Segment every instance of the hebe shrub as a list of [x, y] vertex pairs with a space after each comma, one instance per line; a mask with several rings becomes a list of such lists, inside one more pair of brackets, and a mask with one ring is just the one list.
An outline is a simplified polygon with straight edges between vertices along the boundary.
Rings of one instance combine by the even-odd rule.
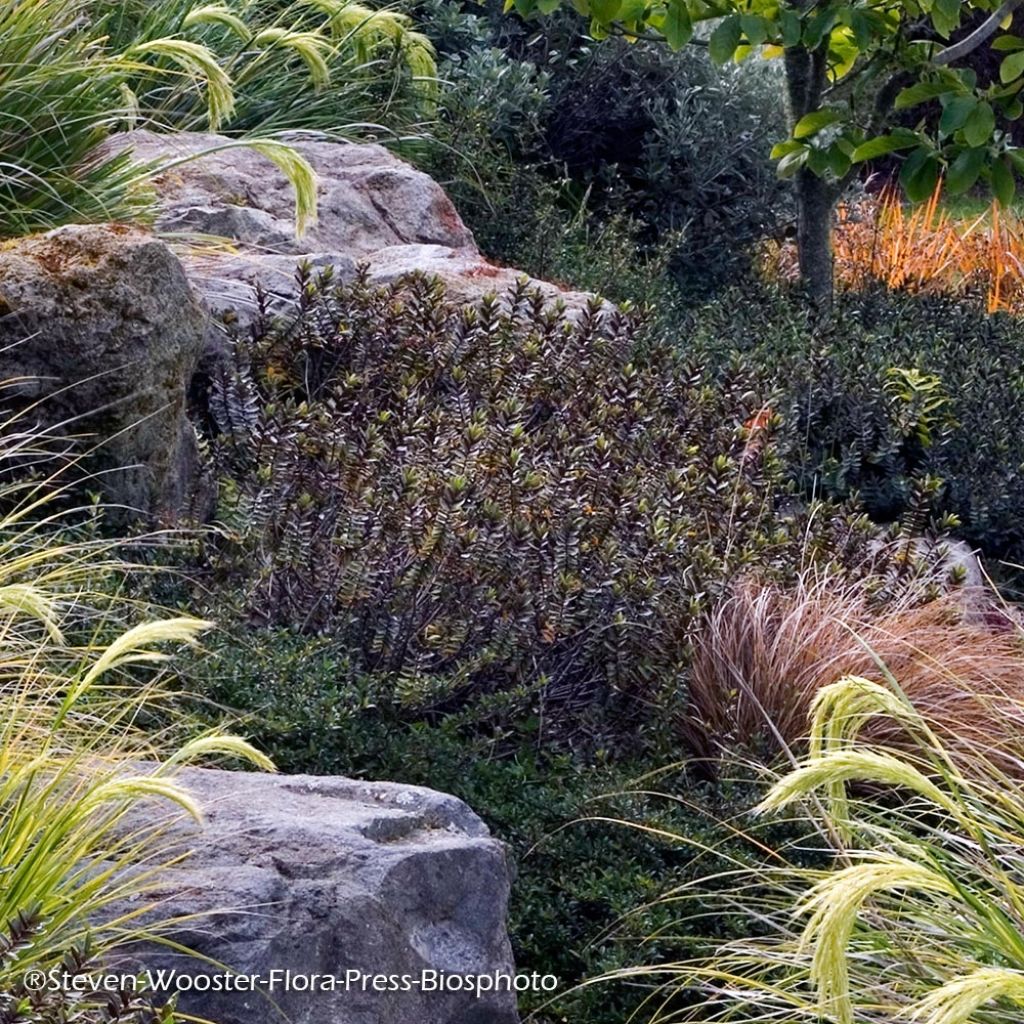
[[383, 289], [370, 286], [364, 276], [341, 286], [300, 269], [295, 312], [275, 319], [264, 311], [248, 332], [233, 335], [233, 361], [213, 384], [213, 457], [221, 477], [226, 540], [216, 557], [255, 621], [330, 633], [356, 670], [381, 682], [380, 700], [451, 712], [473, 695], [501, 691], [524, 707], [540, 706], [552, 731], [583, 725], [583, 708], [614, 710], [617, 721], [677, 684], [698, 619], [738, 572], [784, 577], [800, 560], [862, 543], [862, 518], [798, 512], [779, 516], [782, 474], [760, 398], [742, 368], [713, 374], [667, 345], [638, 343], [639, 320], [596, 301], [572, 316], [523, 286], [468, 308], [449, 301], [440, 282], [415, 276]]
[[[110, 975], [104, 973], [102, 960], [86, 941], [70, 946], [56, 963], [31, 964], [27, 976], [19, 957], [41, 935], [45, 935], [47, 923], [41, 909], [35, 906], [31, 911], [20, 913], [0, 930], [0, 1020], [5, 1024], [174, 1024], [173, 1006], [159, 1004], [154, 993], [145, 991], [145, 977], [140, 974], [134, 987], [127, 980], [115, 987], [105, 987]], [[45, 976], [47, 984], [41, 988], [27, 983], [33, 974]]]
[[783, 292], [766, 288], [757, 293], [733, 291], [695, 313], [688, 343], [692, 351], [716, 364], [739, 357], [777, 384], [776, 408], [789, 426], [780, 444], [799, 490], [844, 499], [855, 492], [874, 518], [887, 522], [912, 515], [921, 485], [929, 476], [942, 484], [929, 486], [931, 511], [954, 514], [961, 521], [956, 532], [991, 556], [1024, 563], [1024, 447], [1024, 333], [1019, 319], [1008, 314], [986, 315], [983, 304], [939, 296], [916, 296], [879, 290], [838, 294], [832, 318], [821, 322]]

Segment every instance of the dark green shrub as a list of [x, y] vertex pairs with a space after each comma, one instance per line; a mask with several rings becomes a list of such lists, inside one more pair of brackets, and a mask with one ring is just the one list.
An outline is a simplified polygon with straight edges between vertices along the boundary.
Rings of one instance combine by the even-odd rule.
[[[606, 235], [594, 249], [613, 244], [635, 267], [655, 259], [647, 273], [663, 275], [662, 293], [671, 294], [670, 278], [695, 290], [749, 272], [748, 242], [778, 232], [789, 218], [788, 193], [769, 160], [770, 139], [785, 128], [782, 95], [771, 62], [755, 61], [719, 70], [696, 48], [675, 55], [661, 47], [607, 40], [596, 46], [577, 18], [558, 14], [546, 20], [543, 33], [516, 18], [502, 17], [500, 3], [461, 5], [443, 0], [423, 0], [416, 7], [416, 21], [439, 49], [442, 87], [433, 145], [417, 154], [422, 166], [444, 183], [487, 254], [537, 275], [565, 280], [578, 287], [641, 301], [650, 285], [634, 291], [641, 275], [628, 283], [591, 278], [587, 261], [575, 257], [584, 219], [591, 236]], [[661, 270], [671, 261], [671, 277]]]
[[255, 621], [331, 633], [359, 675], [377, 680], [373, 701], [449, 714], [480, 694], [504, 694], [503, 718], [537, 710], [551, 735], [595, 732], [594, 715], [624, 730], [637, 712], [675, 692], [699, 617], [741, 572], [782, 579], [805, 559], [860, 551], [866, 537], [862, 518], [779, 509], [781, 472], [767, 424], [750, 434], [763, 402], [741, 368], [711, 375], [670, 346], [637, 342], [637, 321], [596, 303], [571, 318], [522, 287], [471, 309], [449, 302], [440, 283], [418, 277], [378, 290], [360, 279], [347, 286], [316, 285], [300, 272], [300, 301], [288, 318], [261, 317], [248, 334], [233, 337], [234, 363], [214, 384], [212, 453], [223, 483], [224, 544], [213, 555], [223, 579]]
[[716, 284], [749, 272], [749, 246], [758, 239], [779, 234], [790, 215], [789, 187], [778, 179], [768, 155], [772, 139], [786, 134], [780, 81], [772, 62], [756, 61], [717, 69], [702, 50], [689, 48], [677, 54], [656, 46], [636, 46], [620, 40], [584, 45], [575, 67], [552, 77], [547, 137], [555, 163], [568, 168], [569, 175], [592, 186], [596, 210], [625, 212], [647, 227], [650, 239], [673, 240], [673, 271], [684, 285]]
[[[103, 973], [103, 966], [86, 942], [68, 949], [57, 964], [48, 963], [36, 970], [46, 970], [48, 985], [28, 984], [20, 978], [9, 985], [0, 985], [0, 1021], [4, 1024], [173, 1024], [173, 1012], [171, 1006], [160, 1006], [144, 990], [143, 979], [139, 977], [138, 992], [128, 983], [117, 988], [103, 987], [110, 978]], [[29, 949], [40, 934], [45, 934], [46, 924], [44, 917], [36, 908], [22, 913], [0, 930], [0, 974], [15, 966], [17, 954]], [[26, 975], [32, 971], [31, 960]]]
[[989, 316], [974, 304], [938, 297], [918, 297], [882, 292], [840, 294], [833, 319], [822, 324], [782, 293], [766, 290], [756, 294], [733, 292], [696, 313], [688, 350], [725, 363], [737, 352], [777, 384], [782, 393], [778, 410], [788, 422], [787, 457], [801, 490], [842, 498], [856, 491], [871, 516], [886, 522], [906, 515], [914, 506], [915, 490], [927, 474], [941, 479], [942, 487], [931, 499], [935, 511], [954, 513], [960, 520], [959, 534], [992, 556], [1024, 561], [1024, 337], [1019, 320], [1004, 314]]

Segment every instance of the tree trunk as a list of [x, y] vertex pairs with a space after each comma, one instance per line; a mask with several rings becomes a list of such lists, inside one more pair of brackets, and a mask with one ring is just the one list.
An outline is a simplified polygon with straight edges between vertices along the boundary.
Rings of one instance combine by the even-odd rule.
[[807, 169], [802, 169], [796, 176], [797, 208], [797, 239], [799, 266], [801, 282], [811, 302], [823, 312], [831, 307], [833, 288], [832, 221], [835, 190], [831, 184]]
[[[833, 209], [842, 189], [818, 176], [805, 167], [797, 172], [795, 183], [798, 221], [797, 238], [800, 278], [809, 300], [821, 310], [826, 311], [831, 307], [833, 286], [832, 227]], [[791, 132], [804, 116], [820, 109], [827, 80], [828, 45], [823, 45], [811, 52], [799, 46], [785, 49], [784, 58], [789, 119]], [[810, 0], [799, 0], [797, 6], [804, 8], [810, 6]]]

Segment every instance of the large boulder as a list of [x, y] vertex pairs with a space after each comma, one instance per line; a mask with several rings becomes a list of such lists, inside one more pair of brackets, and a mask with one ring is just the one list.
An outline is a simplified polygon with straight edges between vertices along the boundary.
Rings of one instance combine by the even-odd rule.
[[[469, 809], [455, 798], [418, 787], [327, 778], [188, 769], [179, 778], [200, 799], [208, 818], [202, 827], [171, 817], [171, 838], [192, 855], [163, 874], [146, 898], [160, 900], [160, 917], [186, 918], [171, 927], [171, 938], [208, 959], [203, 961], [159, 947], [146, 950], [139, 958], [149, 970], [174, 970], [187, 979], [222, 974], [224, 969], [265, 979], [254, 991], [202, 992], [189, 982], [181, 987], [179, 1009], [224, 1024], [261, 1024], [277, 1019], [297, 1024], [513, 1024], [518, 1020], [513, 993], [432, 990], [432, 978], [510, 974], [514, 970], [504, 921], [510, 881], [504, 848]], [[408, 977], [414, 980], [406, 992], [386, 982], [352, 981], [355, 972], [370, 977]], [[308, 976], [350, 980], [347, 989], [321, 981], [305, 988]], [[150, 808], [142, 825], [161, 825], [167, 811]]]
[[318, 220], [300, 240], [294, 233], [294, 196], [288, 180], [269, 158], [223, 136], [201, 133], [156, 134], [147, 130], [113, 136], [105, 145], [116, 150], [131, 149], [136, 160], [157, 165], [176, 164], [154, 178], [161, 206], [156, 229], [196, 236], [228, 237], [252, 252], [301, 254], [330, 251], [352, 256], [366, 255], [386, 246], [417, 242], [435, 243], [453, 248], [474, 247], [473, 238], [439, 184], [403, 162], [381, 146], [335, 142], [297, 132], [283, 135], [311, 164], [318, 176]]
[[43, 428], [58, 436], [78, 438], [77, 450], [93, 452], [84, 464], [108, 501], [163, 518], [173, 518], [195, 494], [196, 441], [185, 414], [186, 388], [201, 354], [207, 322], [179, 262], [166, 244], [149, 234], [121, 225], [67, 227], [5, 243], [0, 249], [0, 346], [4, 353], [4, 387], [0, 405], [21, 411], [21, 428]]
[[[318, 176], [318, 221], [302, 238], [295, 236], [293, 191], [285, 176], [267, 157], [254, 150], [232, 146], [226, 137], [199, 133], [160, 134], [138, 131], [114, 136], [105, 144], [108, 149], [131, 150], [136, 159], [160, 166], [173, 165], [155, 177], [159, 208], [156, 229], [178, 237], [177, 247], [191, 281], [212, 312], [228, 312], [235, 321], [245, 323], [253, 314], [252, 285], [258, 282], [266, 291], [272, 308], [294, 296], [293, 273], [300, 259], [319, 267], [332, 266], [338, 279], [349, 280], [360, 262], [368, 267], [370, 280], [385, 283], [416, 269], [442, 278], [455, 298], [472, 302], [491, 292], [503, 293], [523, 274], [485, 260], [443, 189], [428, 176], [406, 164], [382, 146], [332, 141], [300, 132], [284, 136], [313, 166]], [[563, 300], [570, 309], [583, 307], [591, 297], [544, 282], [533, 281], [549, 298]], [[230, 247], [210, 245], [210, 235], [229, 240]], [[210, 336], [211, 349], [217, 349], [217, 338]]]

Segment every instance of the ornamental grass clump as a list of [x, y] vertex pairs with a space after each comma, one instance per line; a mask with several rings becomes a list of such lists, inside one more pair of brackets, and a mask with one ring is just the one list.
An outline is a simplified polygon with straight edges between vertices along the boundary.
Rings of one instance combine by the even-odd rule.
[[[744, 580], [707, 615], [696, 641], [687, 686], [689, 701], [679, 731], [695, 754], [728, 759], [740, 750], [772, 760], [782, 752], [805, 750], [809, 709], [820, 690], [843, 675], [872, 675], [884, 663], [917, 709], [953, 748], [966, 741], [1013, 746], [1024, 733], [1024, 648], [1008, 614], [976, 587], [953, 587], [947, 594], [934, 595], [943, 573], [959, 579], [964, 567], [950, 562], [947, 548], [940, 541], [933, 546], [940, 579], [918, 578], [901, 587], [886, 586], [884, 579], [806, 570], [786, 587]], [[885, 726], [879, 721], [874, 727], [876, 738]]]
[[680, 683], [698, 620], [738, 573], [754, 569], [766, 578], [789, 578], [803, 561], [857, 559], [871, 534], [863, 518], [827, 507], [789, 508], [772, 444], [773, 421], [741, 367], [717, 375], [687, 360], [676, 347], [640, 341], [638, 318], [595, 302], [570, 316], [524, 284], [469, 308], [449, 299], [439, 281], [417, 276], [379, 289], [362, 277], [340, 286], [299, 273], [297, 305], [276, 318], [265, 309], [250, 330], [233, 334], [233, 363], [214, 383], [210, 401], [212, 454], [222, 481], [222, 543], [209, 554], [251, 621], [331, 635], [369, 686], [375, 705], [452, 712], [477, 696], [502, 692], [538, 712], [546, 735], [587, 730], [597, 709], [624, 731], [637, 710], [682, 698]]
[[[208, 623], [184, 615], [127, 625], [134, 607], [118, 597], [118, 582], [131, 568], [116, 556], [114, 543], [79, 538], [70, 524], [72, 512], [55, 513], [50, 501], [61, 486], [45, 477], [0, 485], [0, 771], [0, 1020], [89, 1023], [116, 1020], [139, 1022], [161, 1018], [161, 1012], [129, 992], [87, 995], [70, 990], [31, 992], [24, 980], [28, 969], [83, 974], [102, 969], [123, 942], [153, 935], [160, 925], [139, 921], [153, 909], [145, 894], [155, 874], [177, 857], [162, 840], [162, 828], [131, 814], [143, 801], [169, 802], [196, 818], [202, 810], [174, 777], [178, 766], [195, 758], [217, 754], [271, 765], [239, 738], [212, 732], [181, 743], [170, 694], [147, 668], [167, 659], [166, 647], [192, 643]], [[41, 470], [47, 441], [18, 433], [5, 420], [0, 445], [0, 472], [21, 465], [30, 451]]]
[[97, 32], [106, 33], [113, 52], [123, 51], [134, 60], [124, 84], [131, 97], [134, 117], [148, 124], [176, 130], [215, 131], [248, 136], [301, 128], [343, 133], [373, 124], [398, 131], [432, 111], [437, 91], [437, 71], [433, 46], [413, 25], [409, 16], [392, 10], [378, 10], [347, 0], [318, 0], [200, 3], [166, 0], [85, 0]]
[[[1018, 1019], [1024, 1011], [1024, 786], [1019, 749], [1013, 764], [1005, 744], [993, 751], [974, 733], [953, 750], [906, 697], [894, 677], [881, 670], [872, 678], [848, 676], [819, 690], [811, 706], [810, 748], [806, 757], [773, 784], [757, 809], [764, 815], [786, 812], [808, 837], [782, 850], [757, 878], [737, 876], [731, 910], [746, 916], [748, 936], [721, 946], [711, 961], [661, 965], [651, 971], [652, 993], [644, 1019], [763, 1022], [771, 1021], [876, 1024], [910, 1021], [922, 1024], [995, 1024]], [[873, 743], [867, 738], [879, 719], [904, 734], [900, 746]], [[671, 896], [683, 915], [691, 898], [683, 890]]]
[[135, 220], [153, 215], [149, 179], [174, 165], [142, 166], [100, 145], [111, 133], [133, 129], [223, 131], [256, 147], [287, 175], [297, 194], [297, 233], [314, 218], [316, 199], [315, 175], [307, 161], [275, 136], [282, 131], [302, 128], [342, 134], [385, 123], [395, 132], [432, 112], [436, 96], [436, 70], [433, 48], [404, 15], [337, 0], [284, 4], [265, 2], [188, 3], [183, 0], [19, 0], [0, 7], [0, 238], [15, 237], [69, 223]]
[[995, 200], [988, 211], [967, 217], [959, 216], [942, 205], [942, 181], [928, 201], [908, 210], [894, 189], [840, 209], [834, 237], [837, 282], [843, 287], [860, 289], [872, 282], [882, 282], [887, 288], [983, 300], [988, 313], [1004, 311], [1019, 314], [1022, 310], [1022, 271], [1024, 255], [1024, 237], [1018, 216], [1003, 211]]

